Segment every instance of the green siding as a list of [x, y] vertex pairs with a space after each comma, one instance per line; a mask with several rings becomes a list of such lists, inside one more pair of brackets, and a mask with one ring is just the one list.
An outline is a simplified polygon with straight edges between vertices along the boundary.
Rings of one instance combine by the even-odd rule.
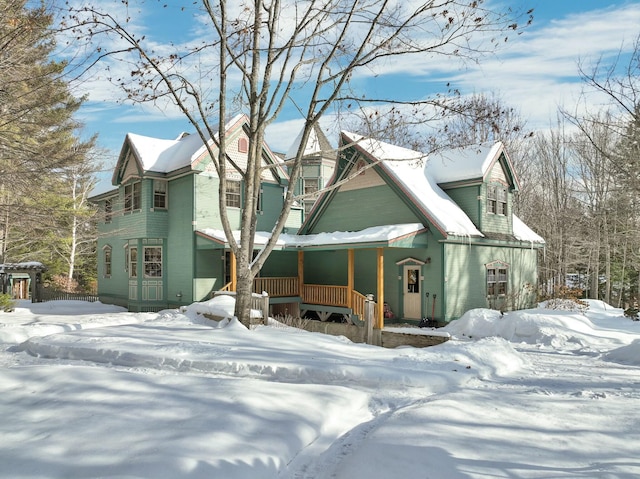
[[448, 189], [445, 191], [450, 197], [467, 215], [477, 228], [481, 226], [481, 207], [482, 201], [478, 198], [482, 193], [481, 189], [479, 185], [473, 185], [475, 186], [470, 186]]
[[211, 291], [224, 287], [224, 250], [218, 249], [216, 250], [204, 250], [196, 251], [195, 256], [194, 286], [193, 301], [202, 301], [208, 299]]
[[535, 297], [526, 285], [536, 285], [537, 250], [533, 249], [514, 248], [495, 246], [485, 246], [462, 244], [444, 244], [444, 251], [445, 260], [444, 270], [446, 289], [445, 296], [447, 311], [445, 321], [457, 319], [470, 309], [478, 308], [499, 307], [501, 304], [490, 304], [487, 298], [486, 281], [486, 264], [495, 261], [501, 261], [509, 265], [508, 282], [507, 309], [519, 309], [532, 306]]
[[166, 297], [169, 302], [189, 302], [193, 296], [194, 255], [194, 235], [192, 222], [194, 218], [194, 182], [197, 177], [190, 175], [173, 180], [169, 182], [169, 214], [168, 229], [170, 233], [166, 241], [166, 247], [164, 253], [164, 274]]
[[308, 284], [337, 285], [347, 286], [347, 267], [348, 255], [347, 250], [335, 250], [331, 251], [305, 251], [304, 258], [304, 282]]
[[[104, 302], [121, 305], [126, 307], [128, 298], [128, 274], [126, 270], [126, 262], [125, 247], [126, 241], [118, 238], [111, 238], [99, 237], [97, 242], [98, 252], [98, 259], [97, 263], [98, 275], [98, 293], [100, 297]], [[112, 273], [110, 277], [105, 277], [104, 272], [103, 247], [109, 245], [112, 249]]]
[[[154, 181], [151, 179], [146, 179], [142, 181], [142, 213], [145, 219], [138, 219], [144, 221], [146, 226], [144, 236], [154, 238], [166, 238], [168, 235], [168, 209], [157, 209], [153, 208], [154, 191], [153, 186]], [[170, 190], [167, 197], [169, 209], [171, 206]]]
[[507, 215], [501, 215], [488, 212], [487, 191], [487, 184], [482, 184], [482, 195], [483, 199], [482, 204], [482, 221], [480, 225], [480, 231], [487, 232], [509, 234], [513, 234], [512, 221], [512, 197], [513, 195], [511, 191], [507, 191]]
[[297, 277], [298, 274], [297, 267], [298, 256], [296, 251], [276, 251], [278, 250], [272, 252], [266, 261], [260, 273], [260, 276], [267, 277]]
[[[195, 204], [192, 203], [194, 208], [189, 214], [194, 216], [197, 229], [203, 229], [210, 228], [221, 229], [222, 225], [220, 217], [218, 200], [219, 182], [218, 178], [204, 174], [194, 175], [195, 200]], [[194, 192], [189, 192], [190, 197], [194, 195]]]
[[260, 231], [271, 231], [277, 220], [282, 210], [284, 200], [283, 195], [283, 189], [279, 185], [270, 183], [263, 183], [261, 187], [262, 192], [261, 203], [261, 210], [258, 215], [257, 222], [257, 229]]
[[339, 191], [333, 198], [331, 203], [309, 233], [314, 233], [340, 231], [357, 231], [368, 227], [392, 224], [415, 223], [421, 222], [415, 214], [411, 212], [402, 199], [387, 186], [383, 185], [348, 191]]

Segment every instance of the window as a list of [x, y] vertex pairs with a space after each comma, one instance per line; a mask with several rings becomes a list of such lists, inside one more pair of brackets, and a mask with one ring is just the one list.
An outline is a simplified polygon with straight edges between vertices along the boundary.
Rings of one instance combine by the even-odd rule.
[[238, 141], [238, 152], [241, 153], [247, 153], [248, 151], [248, 140], [245, 138], [239, 138]]
[[105, 246], [103, 249], [103, 257], [104, 273], [104, 277], [110, 277], [112, 273], [112, 250], [111, 246]]
[[508, 271], [506, 266], [496, 267], [492, 266], [487, 269], [487, 296], [493, 297], [507, 294], [507, 283]]
[[232, 180], [226, 180], [226, 207], [239, 208], [241, 207], [241, 199], [240, 182]]
[[304, 195], [311, 195], [306, 199], [313, 199], [314, 197], [313, 195], [318, 192], [318, 178], [303, 178], [303, 191]]
[[503, 215], [507, 215], [507, 191], [505, 187], [493, 185], [489, 185], [487, 188], [487, 209], [489, 213]]
[[154, 208], [165, 209], [167, 208], [167, 182], [162, 180], [154, 180], [154, 202], [153, 204]]
[[420, 293], [420, 269], [406, 269], [407, 276], [406, 280], [407, 288], [407, 293]]
[[162, 277], [162, 247], [156, 246], [150, 247], [144, 247], [144, 278], [158, 278]]
[[125, 212], [130, 212], [142, 209], [141, 208], [141, 182], [136, 182], [126, 185], [125, 186]]
[[113, 202], [112, 198], [109, 198], [105, 200], [104, 209], [104, 219], [105, 223], [107, 223], [111, 222], [112, 218], [113, 206]]
[[502, 215], [507, 215], [507, 193], [506, 188], [502, 187], [497, 187], [497, 214]]
[[129, 247], [128, 250], [129, 278], [137, 278], [137, 266], [138, 262], [137, 255], [137, 247]]
[[316, 194], [320, 188], [318, 186], [319, 182], [318, 178], [303, 178], [303, 193], [305, 196], [303, 200], [304, 206], [305, 214], [308, 214], [311, 210], [317, 198]]

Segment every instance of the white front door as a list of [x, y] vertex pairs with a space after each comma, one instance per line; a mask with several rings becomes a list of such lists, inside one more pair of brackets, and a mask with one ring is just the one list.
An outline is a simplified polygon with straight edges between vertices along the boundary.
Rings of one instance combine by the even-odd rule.
[[419, 266], [406, 266], [405, 264], [403, 278], [404, 312], [403, 317], [409, 319], [421, 319], [421, 291], [420, 268]]

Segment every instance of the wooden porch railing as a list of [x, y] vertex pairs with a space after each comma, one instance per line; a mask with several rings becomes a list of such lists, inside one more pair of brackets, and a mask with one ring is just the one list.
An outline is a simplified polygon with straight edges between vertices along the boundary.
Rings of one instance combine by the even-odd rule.
[[[360, 319], [364, 318], [365, 308], [366, 296], [356, 291], [352, 291], [352, 300], [351, 307], [353, 311], [353, 314], [357, 315]], [[377, 313], [378, 303], [374, 303], [374, 317], [377, 317]]]
[[346, 307], [348, 303], [347, 304], [348, 286], [322, 285], [304, 284], [302, 290], [302, 299], [304, 303], [332, 306]]
[[[254, 285], [253, 289], [254, 293], [260, 294], [264, 291], [268, 293], [269, 297], [288, 297], [301, 296], [303, 303], [341, 307], [348, 307], [348, 296], [349, 292], [347, 286], [304, 284], [301, 291], [298, 277], [261, 277], [254, 279]], [[351, 307], [353, 314], [357, 315], [361, 318], [364, 317], [364, 312], [366, 296], [356, 291], [351, 291]], [[227, 283], [220, 291], [230, 291], [231, 283]], [[378, 304], [376, 302], [375, 306], [377, 315]]]
[[259, 294], [266, 290], [270, 297], [286, 297], [299, 296], [299, 281], [298, 277], [259, 277], [254, 279], [253, 291]]

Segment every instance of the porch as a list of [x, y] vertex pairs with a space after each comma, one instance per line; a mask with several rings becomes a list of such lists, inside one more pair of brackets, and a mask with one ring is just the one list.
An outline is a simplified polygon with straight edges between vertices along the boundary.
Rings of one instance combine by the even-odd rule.
[[[298, 251], [298, 275], [286, 277], [258, 277], [254, 279], [253, 292], [259, 294], [266, 292], [269, 296], [269, 301], [272, 306], [285, 303], [294, 303], [298, 305], [300, 314], [310, 311], [315, 311], [321, 321], [326, 321], [333, 313], [342, 314], [349, 322], [353, 323], [363, 319], [367, 296], [355, 290], [354, 285], [355, 257], [353, 249], [349, 249], [347, 265], [347, 285], [305, 284], [304, 279], [304, 254], [302, 250]], [[377, 297], [378, 301], [374, 303], [374, 329], [384, 329], [384, 322], [383, 309], [379, 306], [384, 303], [383, 273], [384, 257], [382, 248], [378, 248], [377, 257], [378, 280]], [[236, 291], [235, 258], [231, 254], [231, 281], [223, 288], [229, 291]]]

